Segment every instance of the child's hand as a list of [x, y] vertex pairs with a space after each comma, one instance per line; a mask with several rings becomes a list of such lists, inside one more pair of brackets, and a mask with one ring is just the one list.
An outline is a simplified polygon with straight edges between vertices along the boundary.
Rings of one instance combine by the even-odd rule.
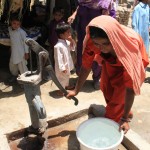
[[67, 40], [70, 41], [70, 45], [72, 48], [75, 44], [75, 42], [73, 38], [71, 37], [73, 36], [69, 36]]
[[66, 73], [67, 73], [67, 70], [65, 70], [61, 72]]
[[25, 53], [24, 57], [26, 61], [27, 60], [29, 59], [29, 53]]
[[66, 39], [71, 42], [73, 41], [73, 40], [72, 36], [70, 36]]

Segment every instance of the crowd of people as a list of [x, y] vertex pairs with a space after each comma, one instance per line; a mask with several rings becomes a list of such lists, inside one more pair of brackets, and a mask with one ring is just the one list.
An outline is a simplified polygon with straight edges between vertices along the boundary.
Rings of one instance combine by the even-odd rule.
[[[148, 0], [139, 0], [139, 3], [134, 8], [132, 16], [132, 29], [122, 25], [115, 19], [118, 1], [116, 0], [78, 0], [78, 6], [74, 13], [69, 17], [65, 23], [64, 14], [64, 9], [56, 6], [53, 10], [53, 19], [50, 21], [48, 29], [49, 34], [48, 38], [49, 48], [48, 48], [50, 59], [54, 68], [56, 75], [62, 86], [68, 90], [68, 95], [65, 97], [70, 98], [78, 94], [90, 72], [93, 71], [93, 85], [95, 90], [102, 90], [106, 103], [105, 112], [104, 117], [114, 120], [120, 124], [120, 129], [123, 129], [125, 133], [129, 130], [129, 122], [133, 116], [132, 107], [135, 95], [140, 95], [140, 88], [145, 78], [145, 72], [146, 68], [149, 63], [148, 57], [149, 41], [149, 33], [150, 13], [148, 4]], [[15, 79], [18, 74], [18, 70], [21, 74], [27, 71], [26, 62], [28, 58], [28, 49], [24, 42], [26, 34], [21, 28], [21, 22], [15, 18], [12, 18], [9, 30], [11, 42], [11, 49], [10, 70]], [[70, 73], [75, 67], [78, 78], [75, 86], [69, 84]], [[93, 107], [93, 104], [89, 109], [89, 115], [96, 117], [100, 115], [95, 114], [95, 109], [101, 109], [98, 107]], [[71, 51], [76, 51], [77, 55], [77, 60], [74, 65], [71, 55]], [[77, 31], [77, 42], [72, 37], [72, 30]], [[75, 19], [76, 17], [76, 24], [73, 30], [71, 26]], [[63, 96], [63, 92], [59, 91], [56, 93], [60, 96]]]

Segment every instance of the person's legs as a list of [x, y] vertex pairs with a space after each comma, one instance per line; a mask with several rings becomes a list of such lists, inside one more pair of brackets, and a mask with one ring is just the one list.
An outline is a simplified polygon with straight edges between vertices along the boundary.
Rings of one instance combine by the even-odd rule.
[[[110, 107], [108, 108], [108, 106], [105, 107], [104, 105], [91, 104], [88, 110], [88, 116], [89, 118], [100, 117], [105, 117], [113, 120], [117, 122], [119, 122], [121, 117], [124, 110], [125, 109], [121, 109], [124, 107], [124, 105], [120, 105], [120, 107], [121, 110], [120, 111], [116, 111], [116, 109], [117, 108], [118, 110], [119, 106], [115, 105], [114, 103], [114, 108], [112, 107], [113, 108], [111, 113], [110, 110], [107, 110], [110, 109]], [[133, 117], [133, 113], [134, 112], [130, 111], [128, 116], [128, 120], [129, 119], [131, 120]], [[115, 107], [115, 106], [118, 106], [116, 108]], [[113, 112], [114, 109], [114, 114]], [[117, 119], [114, 119], [115, 118]]]
[[[56, 76], [58, 80], [64, 89], [69, 86], [69, 80], [70, 74], [69, 73], [65, 73], [59, 72], [56, 71]], [[62, 91], [58, 90], [57, 95], [59, 96], [63, 96], [64, 95]]]
[[17, 80], [16, 79], [18, 75], [18, 65], [17, 64], [13, 64], [11, 60], [10, 59], [9, 66], [10, 72], [12, 75], [8, 80], [9, 82], [13, 82]]
[[[48, 50], [49, 54], [49, 56], [51, 63], [53, 67], [54, 68], [55, 68], [54, 53], [54, 48], [53, 48], [50, 46]], [[54, 70], [55, 70], [56, 69], [54, 69]]]
[[76, 71], [77, 75], [79, 75], [81, 66], [82, 64], [82, 54], [83, 42], [85, 35], [86, 32], [85, 31], [86, 27], [89, 22], [87, 18], [88, 14], [87, 8], [82, 6], [79, 6], [78, 13], [77, 12], [78, 19], [77, 34], [77, 56]]
[[91, 9], [88, 8], [83, 6], [79, 6], [78, 12], [77, 15], [79, 19], [77, 30], [78, 41], [77, 44], [77, 57], [76, 72], [78, 76], [79, 74], [82, 63], [82, 54], [83, 46], [83, 42], [85, 35], [86, 31], [86, 27], [88, 24], [93, 18], [98, 16], [102, 14], [101, 13], [99, 10]]
[[11, 60], [10, 60], [9, 64], [9, 68], [12, 75], [14, 76], [18, 76], [18, 65], [17, 64], [13, 64]]
[[78, 25], [78, 29], [77, 34], [78, 32], [77, 39], [78, 37], [77, 46], [77, 58], [76, 67], [76, 71], [77, 75], [79, 75], [82, 63], [82, 55], [83, 41], [85, 35], [85, 31], [83, 30], [86, 30], [81, 27], [79, 26], [81, 25]]
[[122, 116], [124, 112], [124, 104], [119, 103], [121, 104], [118, 103], [118, 104], [111, 102], [109, 102], [106, 107], [106, 112], [105, 117], [113, 120], [117, 122], [119, 122], [121, 117], [122, 117]]
[[71, 90], [75, 88], [75, 86], [70, 84], [70, 74], [66, 74], [66, 78], [65, 89], [67, 90]]
[[21, 74], [22, 74], [28, 71], [28, 69], [26, 65], [26, 60], [21, 61], [18, 65], [18, 69], [20, 73]]
[[[94, 89], [99, 90], [100, 88], [100, 82], [99, 82], [101, 74], [101, 65], [100, 67], [96, 61], [94, 61], [92, 65], [92, 70], [93, 74], [92, 78], [93, 76]], [[101, 15], [101, 14], [100, 10], [89, 9], [88, 12], [88, 18], [89, 22], [94, 18]]]

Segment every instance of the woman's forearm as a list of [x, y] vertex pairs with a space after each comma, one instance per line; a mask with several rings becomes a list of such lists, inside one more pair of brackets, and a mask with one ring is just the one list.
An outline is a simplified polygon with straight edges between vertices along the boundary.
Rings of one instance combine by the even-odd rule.
[[76, 92], [77, 95], [85, 82], [91, 70], [92, 69], [86, 69], [82, 67], [80, 73], [78, 80], [76, 84], [75, 90]]
[[78, 6], [72, 15], [72, 16], [76, 17], [79, 6]]
[[131, 89], [127, 88], [126, 90], [125, 103], [124, 109], [124, 113], [122, 117], [125, 119], [128, 119], [128, 115], [132, 107], [134, 100], [135, 95], [133, 89]]
[[76, 17], [78, 9], [78, 7], [77, 7], [74, 13], [68, 18], [68, 22], [69, 24], [73, 23]]

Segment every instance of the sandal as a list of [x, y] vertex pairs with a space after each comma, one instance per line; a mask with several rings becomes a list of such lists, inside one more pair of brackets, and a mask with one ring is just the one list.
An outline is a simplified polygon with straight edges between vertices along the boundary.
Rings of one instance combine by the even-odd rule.
[[57, 93], [58, 96], [64, 96], [64, 93], [62, 91], [58, 90]]
[[72, 90], [76, 87], [73, 85], [69, 86], [66, 86], [65, 89], [68, 90]]

